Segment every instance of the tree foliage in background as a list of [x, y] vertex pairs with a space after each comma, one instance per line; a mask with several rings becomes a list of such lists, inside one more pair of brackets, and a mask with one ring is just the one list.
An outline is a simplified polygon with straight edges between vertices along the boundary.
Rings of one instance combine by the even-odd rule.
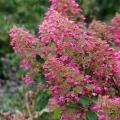
[[82, 9], [83, 7], [84, 12], [87, 17], [87, 21], [89, 22], [90, 21], [94, 18], [107, 21], [109, 22], [111, 18], [115, 15], [116, 12], [120, 12], [120, 6], [119, 8], [120, 4], [120, 1], [118, 0], [117, 1], [113, 0], [77, 0], [77, 3], [78, 1], [81, 7]]
[[[0, 0], [0, 101], [0, 112], [5, 111], [3, 112], [7, 111], [11, 112], [12, 111], [19, 108], [19, 110], [22, 106], [23, 99], [21, 99], [21, 95], [17, 95], [16, 97], [16, 94], [19, 94], [20, 89], [19, 91], [18, 87], [20, 86], [20, 82], [14, 81], [18, 78], [19, 79], [22, 73], [20, 71], [18, 75], [17, 76], [16, 71], [18, 71], [18, 65], [20, 61], [20, 59], [14, 56], [12, 49], [9, 44], [10, 44], [10, 41], [8, 33], [9, 29], [15, 24], [19, 26], [25, 26], [25, 27], [30, 29], [32, 33], [35, 33], [39, 24], [42, 21], [44, 13], [47, 9], [49, 5], [48, 1], [46, 0]], [[18, 100], [19, 98], [19, 105], [15, 104]], [[11, 95], [14, 94], [13, 96]]]
[[[35, 33], [35, 29], [41, 21], [43, 19], [43, 15], [49, 5], [48, 1], [46, 0], [13, 0], [0, 0], [0, 74], [1, 78], [4, 78], [3, 72], [4, 68], [4, 63], [2, 61], [2, 57], [5, 57], [6, 55], [7, 54], [12, 53], [12, 50], [10, 46], [9, 47], [10, 42], [8, 34], [8, 32], [10, 28], [14, 24], [25, 26], [25, 27], [30, 29], [32, 33]], [[12, 57], [11, 59], [13, 59]]]
[[15, 0], [0, 0], [0, 27], [1, 25], [0, 32], [0, 55], [5, 55], [6, 52], [10, 52], [11, 50], [11, 48], [9, 46], [9, 42], [8, 33], [9, 29], [13, 24], [22, 25], [30, 29], [30, 30], [34, 30], [32, 31], [33, 33], [37, 25], [38, 25], [42, 19], [43, 17], [44, 12], [47, 10], [48, 5], [48, 1], [46, 0]]

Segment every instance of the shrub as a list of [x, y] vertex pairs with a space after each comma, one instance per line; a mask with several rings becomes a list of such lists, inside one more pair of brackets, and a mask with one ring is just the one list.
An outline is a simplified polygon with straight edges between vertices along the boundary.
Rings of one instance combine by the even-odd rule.
[[22, 59], [21, 66], [20, 66], [25, 72], [23, 80], [26, 84], [30, 84], [35, 85], [51, 96], [48, 103], [48, 108], [50, 108], [50, 111], [54, 111], [54, 119], [73, 120], [77, 120], [81, 119], [88, 120], [108, 120], [112, 119], [116, 120], [120, 119], [120, 115], [119, 111], [120, 107], [120, 58], [119, 44], [120, 42], [119, 33], [120, 29], [119, 26], [120, 22], [119, 19], [120, 19], [119, 15], [114, 17], [111, 24], [104, 23], [100, 21], [94, 21], [86, 28], [85, 18], [82, 11], [77, 3], [73, 0], [50, 0], [52, 4], [48, 11], [45, 15], [45, 19], [39, 28], [39, 36], [37, 37], [31, 34], [23, 28], [19, 28], [15, 26], [10, 30], [11, 44], [16, 53], [20, 55]]

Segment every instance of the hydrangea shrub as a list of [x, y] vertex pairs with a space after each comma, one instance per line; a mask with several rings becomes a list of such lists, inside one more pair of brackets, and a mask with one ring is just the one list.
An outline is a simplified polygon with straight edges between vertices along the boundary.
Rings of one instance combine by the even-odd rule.
[[106, 23], [99, 21], [93, 20], [88, 27], [85, 21], [85, 17], [82, 10], [74, 0], [50, 0], [51, 6], [46, 14], [42, 24], [39, 27], [39, 35], [37, 36], [31, 34], [26, 29], [13, 26], [10, 31], [11, 44], [16, 53], [16, 54], [20, 55], [22, 59], [20, 68], [25, 71], [25, 75], [22, 80], [27, 84], [33, 84], [40, 89], [51, 94], [51, 98], [49, 99], [48, 106], [53, 113], [54, 110], [54, 115], [55, 119], [70, 120], [120, 120], [120, 47], [120, 15], [116, 15], [112, 20], [111, 24]]

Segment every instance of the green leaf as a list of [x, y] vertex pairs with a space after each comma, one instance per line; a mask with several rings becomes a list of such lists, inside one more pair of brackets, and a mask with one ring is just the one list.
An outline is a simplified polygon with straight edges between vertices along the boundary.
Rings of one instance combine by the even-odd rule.
[[98, 99], [98, 97], [92, 97], [91, 100], [92, 103], [97, 103]]
[[52, 91], [50, 90], [48, 90], [47, 94], [50, 95], [52, 95]]
[[80, 100], [81, 103], [84, 107], [88, 107], [90, 103], [89, 98], [89, 96], [82, 96]]
[[61, 111], [61, 109], [60, 108], [56, 108], [54, 112], [54, 119], [60, 119]]
[[36, 99], [35, 100], [35, 105], [36, 111], [40, 111], [46, 107], [48, 103], [48, 101], [50, 97], [47, 93], [40, 89], [38, 89], [37, 92], [38, 95]]
[[44, 84], [48, 83], [47, 82], [47, 80], [44, 74], [39, 75], [38, 77], [38, 75], [34, 77], [35, 83], [39, 83], [42, 82]]
[[17, 75], [18, 78], [23, 78], [24, 76], [28, 71], [28, 69], [22, 69], [21, 71], [20, 69]]
[[11, 62], [13, 65], [17, 65], [21, 62], [21, 58], [17, 57], [13, 57], [15, 58], [12, 58]]
[[45, 60], [38, 55], [36, 55], [36, 60], [41, 63], [41, 64], [45, 62]]
[[43, 83], [47, 83], [45, 82], [47, 81], [45, 75], [43, 73], [41, 76], [41, 80]]
[[54, 50], [50, 50], [50, 53], [53, 54], [56, 52]]
[[87, 120], [98, 120], [98, 117], [96, 113], [94, 112], [88, 111], [87, 113], [86, 111]]

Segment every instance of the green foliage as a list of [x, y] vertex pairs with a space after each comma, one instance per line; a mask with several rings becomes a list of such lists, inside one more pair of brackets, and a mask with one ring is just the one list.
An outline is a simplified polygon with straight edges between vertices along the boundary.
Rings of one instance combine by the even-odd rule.
[[[5, 79], [10, 79], [9, 74], [5, 74], [10, 72], [10, 76], [15, 76], [15, 75], [17, 68], [14, 68], [15, 64], [16, 65], [20, 63], [20, 59], [13, 56], [9, 57], [9, 61], [7, 65], [1, 58], [2, 56], [6, 56], [6, 53], [11, 53], [12, 49], [9, 44], [10, 44], [10, 40], [8, 34], [9, 29], [15, 24], [19, 26], [23, 26], [30, 30], [33, 34], [37, 34], [36, 27], [39, 25], [43, 18], [43, 16], [49, 5], [49, 4], [48, 0], [0, 0], [0, 76], [1, 78], [1, 74], [5, 76]], [[77, 0], [82, 8], [85, 10], [84, 12], [87, 17], [87, 22], [91, 21], [91, 19], [95, 17], [98, 19], [104, 19], [108, 22], [117, 11], [120, 12], [120, 0], [114, 1], [116, 0]], [[16, 92], [5, 91], [6, 93], [0, 95], [0, 112], [7, 112], [7, 111], [11, 112], [11, 113], [16, 111], [14, 110], [22, 110], [24, 106], [24, 102], [23, 89], [22, 91], [18, 89]], [[35, 110], [39, 111], [45, 108], [49, 98], [50, 98], [51, 92], [49, 90], [48, 94], [44, 93], [41, 89], [36, 92], [38, 93], [38, 97], [36, 97], [35, 102]], [[97, 97], [92, 98], [92, 99], [88, 96], [84, 96], [80, 99], [80, 103], [85, 107], [88, 108], [91, 102], [92, 103], [96, 103], [97, 101]], [[97, 120], [97, 114], [93, 112], [89, 111], [86, 114], [88, 120]], [[54, 113], [54, 119], [59, 119], [61, 111], [60, 108], [57, 108]], [[22, 70], [18, 72], [18, 78], [22, 78], [27, 71], [28, 70]], [[45, 76], [41, 76], [40, 78], [35, 78], [39, 81], [45, 82], [46, 80]], [[40, 64], [44, 63], [44, 60], [38, 56], [36, 56], [37, 59]], [[55, 51], [51, 51], [52, 54]], [[42, 118], [45, 120], [45, 117]], [[11, 74], [12, 71], [13, 74]], [[10, 78], [13, 79], [13, 78], [14, 77]]]
[[94, 112], [89, 111], [86, 113], [87, 119], [88, 120], [98, 120], [98, 117], [96, 113]]
[[78, 3], [79, 1], [80, 7], [82, 7], [84, 11], [84, 12], [87, 17], [87, 20], [88, 22], [92, 20], [91, 19], [95, 18], [108, 21], [114, 16], [116, 12], [120, 12], [120, 6], [119, 8], [120, 4], [120, 0], [114, 1], [116, 0], [77, 0]]
[[35, 108], [38, 112], [39, 111], [45, 108], [48, 102], [48, 100], [50, 97], [50, 95], [46, 94], [44, 91], [40, 90], [37, 91], [38, 95], [38, 96], [35, 100]]
[[60, 118], [61, 113], [61, 109], [60, 108], [56, 108], [54, 112], [54, 118], [55, 120], [59, 120]]
[[97, 104], [98, 98], [99, 97], [92, 97], [91, 100], [91, 102], [95, 104], [96, 102]]
[[21, 69], [23, 70], [19, 70], [18, 73], [17, 77], [19, 78], [23, 78], [24, 76], [28, 71], [27, 69]]
[[98, 97], [90, 97], [85, 95], [80, 98], [80, 103], [84, 106], [82, 107], [89, 108], [90, 103], [91, 104], [93, 104], [97, 103], [98, 99]]
[[45, 62], [45, 60], [38, 55], [36, 55], [36, 60], [41, 64]]
[[[3, 89], [3, 92], [0, 93], [0, 112], [4, 112], [15, 113], [15, 111], [19, 110], [23, 110], [24, 108], [24, 98], [23, 94], [24, 96], [23, 91], [23, 87], [22, 86], [18, 88], [17, 87], [19, 86], [16, 86], [16, 89], [14, 86], [14, 89], [10, 88], [11, 89], [6, 88], [8, 89]], [[13, 86], [12, 83], [11, 86]], [[3, 96], [5, 97], [2, 97]]]
[[90, 103], [90, 99], [89, 96], [82, 96], [80, 100], [81, 104], [85, 107], [88, 107]]
[[48, 1], [46, 0], [14, 0], [0, 0], [0, 32], [0, 56], [2, 56], [6, 54], [7, 53], [12, 52], [12, 50], [10, 46], [9, 45], [10, 42], [8, 34], [10, 28], [15, 24], [19, 26], [23, 26], [29, 29], [33, 33], [35, 33], [36, 26], [38, 26], [43, 18], [43, 16], [49, 5]]
[[42, 74], [41, 76], [36, 76], [34, 79], [36, 83], [40, 83], [41, 82], [45, 84], [47, 80], [46, 81], [46, 77]]
[[[11, 45], [10, 47], [9, 30], [13, 25], [17, 24], [15, 25], [19, 26], [22, 26], [28, 29], [34, 34], [37, 32], [34, 30], [37, 30], [36, 27], [37, 26], [39, 25], [43, 18], [44, 13], [46, 12], [49, 5], [49, 4], [48, 0], [0, 0], [0, 78], [4, 77], [3, 78], [5, 79], [4, 82], [6, 81], [6, 77], [3, 72], [4, 71], [6, 71], [6, 69], [4, 69], [6, 66], [2, 60], [3, 59], [1, 58], [6, 56], [6, 54], [11, 54], [13, 51]], [[17, 57], [13, 57], [9, 59], [9, 60], [17, 64], [18, 59], [15, 58]], [[16, 64], [12, 64], [12, 67], [16, 66], [14, 65]], [[8, 79], [10, 79], [9, 77]]]

